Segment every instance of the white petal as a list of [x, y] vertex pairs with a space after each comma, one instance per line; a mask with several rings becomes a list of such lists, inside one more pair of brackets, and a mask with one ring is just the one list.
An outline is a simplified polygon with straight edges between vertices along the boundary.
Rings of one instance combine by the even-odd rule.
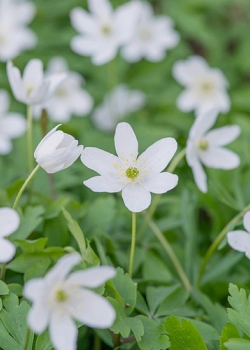
[[193, 81], [197, 79], [197, 77], [205, 72], [210, 69], [207, 64], [205, 60], [202, 57], [198, 56], [192, 56], [185, 60], [180, 60], [175, 63], [173, 67], [173, 75], [174, 77], [180, 84], [185, 85], [189, 85], [193, 83]]
[[18, 68], [14, 67], [12, 62], [10, 60], [7, 64], [7, 74], [12, 91], [14, 95], [17, 100], [25, 103], [26, 101], [26, 91], [25, 87], [21, 78], [20, 72]]
[[120, 168], [121, 163], [118, 157], [100, 149], [92, 147], [85, 147], [81, 155], [81, 160], [84, 165], [100, 174], [100, 175], [104, 175], [107, 177], [111, 177], [114, 179], [118, 179], [117, 174], [119, 166]]
[[73, 321], [72, 320], [69, 315], [63, 314], [65, 313], [57, 312], [53, 312], [52, 314], [50, 323], [49, 328], [50, 338], [52, 343], [55, 348], [55, 350], [76, 350], [77, 348], [77, 328]]
[[243, 220], [243, 224], [246, 230], [250, 233], [250, 211], [248, 211], [244, 216]]
[[95, 192], [104, 192], [113, 193], [120, 192], [124, 186], [123, 181], [121, 180], [114, 180], [110, 178], [108, 178], [104, 176], [97, 176], [90, 178], [90, 179], [83, 182], [85, 186], [86, 186]]
[[209, 131], [206, 135], [206, 139], [209, 143], [210, 144], [221, 146], [222, 145], [226, 145], [230, 143], [236, 139], [239, 135], [241, 130], [239, 126], [237, 125], [229, 125], [231, 126], [226, 126]]
[[40, 150], [40, 149], [44, 142], [50, 138], [56, 131], [57, 129], [61, 124], [59, 124], [48, 133], [46, 135], [40, 142], [37, 147], [34, 153], [34, 157], [36, 158], [44, 153]]
[[[46, 78], [45, 82], [48, 83], [48, 87], [46, 97], [46, 100], [50, 98], [55, 92], [67, 77], [67, 73], [63, 72], [58, 73], [52, 74], [47, 78]], [[44, 102], [45, 100], [45, 99], [43, 100]]]
[[32, 86], [35, 88], [36, 88], [42, 83], [43, 79], [43, 64], [41, 60], [39, 59], [31, 59], [26, 66], [23, 73], [23, 80], [27, 86]]
[[49, 313], [48, 303], [44, 302], [44, 299], [40, 299], [35, 302], [29, 311], [27, 319], [28, 325], [36, 334], [42, 333], [47, 327], [49, 323], [49, 317], [50, 311]]
[[70, 16], [72, 26], [79, 32], [82, 33], [90, 33], [90, 34], [96, 31], [97, 26], [95, 21], [94, 21], [93, 17], [88, 14], [85, 10], [79, 7], [78, 7], [76, 8], [75, 8], [71, 11]]
[[212, 168], [225, 169], [225, 170], [232, 169], [238, 167], [240, 163], [240, 159], [238, 155], [232, 151], [227, 149], [216, 147], [212, 147], [214, 148], [208, 148], [208, 150], [203, 152], [201, 151], [200, 150], [199, 155], [201, 160], [204, 164], [205, 165]]
[[0, 134], [0, 154], [5, 155], [11, 152], [12, 148], [12, 144], [10, 140], [8, 139], [10, 138], [6, 138], [6, 135]]
[[196, 118], [194, 123], [190, 130], [190, 134], [189, 134], [191, 138], [198, 139], [202, 137], [214, 124], [216, 120], [218, 115], [218, 111], [214, 109], [198, 115], [197, 114], [197, 118]]
[[171, 160], [177, 149], [177, 143], [175, 139], [170, 137], [159, 140], [145, 150], [139, 157], [137, 161], [146, 159], [145, 160], [146, 169], [153, 173], [158, 173], [165, 169], [165, 168]]
[[146, 190], [150, 192], [159, 194], [164, 193], [174, 188], [178, 183], [178, 176], [170, 173], [165, 172], [163, 173], [157, 174], [153, 174], [150, 176], [145, 177], [143, 181], [143, 186]]
[[15, 254], [16, 249], [15, 248], [14, 244], [13, 244], [9, 241], [6, 239], [0, 238], [0, 261], [1, 263], [5, 263], [11, 260]]
[[30, 280], [29, 280], [25, 283], [23, 291], [23, 295], [30, 300], [34, 302], [35, 301], [41, 300], [42, 299], [41, 295], [42, 296], [45, 284], [44, 283], [43, 278], [35, 278]]
[[4, 208], [0, 208], [0, 237], [4, 237], [7, 236], [16, 231], [20, 224], [20, 218], [18, 214], [15, 210], [12, 209], [7, 207], [2, 207]]
[[132, 212], [140, 212], [148, 208], [151, 202], [151, 195], [149, 191], [148, 191], [142, 186], [138, 184], [128, 184], [123, 188], [122, 193], [122, 197], [124, 201], [125, 206]]
[[115, 276], [116, 272], [115, 268], [114, 268], [110, 266], [100, 266], [96, 267], [92, 267], [87, 269], [83, 271], [78, 271], [71, 273], [67, 280], [68, 281], [73, 284], [79, 285], [91, 288], [95, 288], [103, 284], [108, 280], [112, 279]]
[[101, 65], [106, 63], [112, 60], [116, 55], [118, 48], [118, 46], [112, 43], [109, 45], [107, 45], [96, 52], [95, 53], [92, 58], [93, 63], [96, 65]]
[[62, 141], [64, 137], [64, 133], [60, 130], [57, 130], [57, 131], [50, 135], [50, 137], [42, 140], [43, 142], [39, 144], [35, 151], [35, 154], [34, 154], [37, 161], [39, 161], [39, 158], [45, 155], [45, 156], [49, 156], [52, 152], [56, 150], [59, 145]]
[[112, 8], [111, 5], [108, 0], [88, 0], [88, 6], [91, 12], [95, 15], [101, 18], [105, 18], [109, 17], [112, 12]]
[[11, 138], [15, 138], [20, 136], [26, 131], [27, 127], [27, 123], [24, 117], [21, 115], [17, 113], [9, 113], [2, 119], [1, 124], [2, 130], [7, 136]]
[[78, 35], [72, 38], [70, 44], [72, 50], [80, 55], [87, 56], [94, 54], [94, 52], [98, 49], [99, 43], [97, 40], [93, 40], [93, 38], [91, 37], [87, 37]]
[[207, 191], [207, 179], [206, 174], [199, 160], [195, 157], [194, 157], [192, 161], [192, 164], [189, 164], [189, 165], [192, 169], [194, 177], [195, 182], [198, 188], [199, 188], [201, 192], [206, 193]]
[[176, 104], [178, 109], [184, 112], [188, 112], [193, 110], [196, 108], [197, 102], [196, 96], [194, 95], [193, 91], [187, 90], [186, 90], [182, 92], [177, 99]]
[[232, 231], [228, 232], [227, 236], [228, 244], [234, 249], [241, 252], [246, 252], [250, 250], [250, 234], [244, 231], [240, 230], [235, 230], [237, 231]]
[[72, 313], [75, 318], [90, 327], [99, 328], [103, 329], [111, 327], [116, 317], [115, 310], [107, 300], [103, 297], [98, 295], [91, 291], [87, 290], [79, 290], [77, 294], [77, 299], [72, 307], [74, 307], [74, 310], [72, 310]]
[[65, 278], [73, 267], [77, 264], [82, 260], [80, 254], [78, 253], [70, 253], [72, 254], [68, 254], [63, 257], [59, 259], [55, 266], [49, 272], [45, 277], [47, 284], [51, 283], [52, 285], [65, 279]]
[[132, 160], [137, 158], [138, 152], [138, 142], [134, 132], [131, 126], [127, 123], [123, 122], [124, 123], [119, 123], [116, 128], [115, 137], [114, 136], [115, 147], [117, 154], [121, 161], [128, 159]]

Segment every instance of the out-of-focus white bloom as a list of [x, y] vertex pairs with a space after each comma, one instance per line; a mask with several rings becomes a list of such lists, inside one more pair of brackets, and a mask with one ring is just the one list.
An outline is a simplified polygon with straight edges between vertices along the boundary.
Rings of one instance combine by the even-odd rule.
[[177, 148], [176, 140], [170, 137], [161, 139], [149, 147], [138, 158], [138, 142], [131, 126], [124, 122], [117, 125], [115, 135], [115, 146], [118, 157], [109, 153], [93, 147], [86, 147], [82, 153], [81, 160], [84, 165], [100, 174], [100, 176], [96, 176], [84, 182], [85, 185], [95, 192], [106, 192], [113, 193], [122, 191], [122, 196], [125, 206], [132, 212], [140, 212], [148, 208], [151, 202], [151, 192], [159, 194], [164, 193], [174, 188], [178, 182], [178, 176], [167, 172], [161, 173], [165, 168], [175, 153]]
[[33, 59], [28, 62], [25, 68], [23, 73], [23, 77], [21, 77], [20, 71], [17, 67], [16, 68], [10, 60], [7, 64], [7, 73], [10, 84], [14, 95], [17, 100], [24, 103], [28, 105], [39, 104], [44, 102], [50, 98], [54, 93], [66, 77], [66, 73], [58, 73], [54, 74], [49, 77], [45, 78], [43, 71], [43, 64], [41, 60], [37, 59]]
[[20, 222], [20, 220], [19, 216], [16, 211], [12, 209], [7, 207], [2, 207], [4, 208], [0, 208], [0, 262], [3, 263], [7, 262], [11, 260], [15, 254], [15, 246], [8, 240], [3, 238], [10, 235], [14, 232], [16, 231], [19, 226]]
[[234, 249], [241, 252], [244, 252], [247, 258], [250, 259], [250, 211], [249, 211], [244, 215], [243, 222], [243, 226], [245, 227], [246, 231], [241, 230], [237, 230], [228, 232], [227, 236], [228, 244]]
[[181, 111], [186, 112], [194, 110], [199, 114], [212, 109], [216, 109], [221, 112], [228, 112], [230, 108], [230, 100], [226, 90], [228, 87], [228, 82], [219, 68], [210, 68], [204, 58], [197, 56], [192, 56], [187, 59], [178, 61], [173, 65], [173, 76], [180, 84], [186, 87], [186, 90], [181, 93], [177, 100], [177, 106]]
[[140, 16], [137, 26], [132, 39], [122, 48], [121, 53], [125, 59], [131, 62], [136, 62], [143, 58], [152, 62], [156, 62], [164, 59], [166, 50], [175, 47], [179, 41], [179, 35], [173, 28], [173, 21], [169, 17], [161, 15], [162, 16], [154, 16], [153, 10], [150, 4], [145, 2], [138, 2]]
[[93, 106], [93, 100], [91, 96], [88, 92], [81, 88], [81, 86], [84, 80], [80, 74], [76, 72], [70, 71], [68, 69], [67, 63], [64, 58], [60, 57], [55, 57], [49, 61], [48, 68], [46, 76], [50, 77], [52, 75], [56, 73], [66, 73], [66, 78], [60, 85], [57, 89], [52, 97], [47, 101], [43, 104], [39, 105], [35, 105], [33, 108], [34, 115], [36, 119], [40, 118], [43, 107], [47, 111], [50, 119], [57, 122], [65, 122], [69, 121], [72, 115], [78, 116], [80, 117], [89, 114]]
[[102, 104], [95, 109], [93, 113], [93, 121], [97, 128], [104, 131], [113, 131], [119, 121], [129, 114], [135, 112], [140, 109], [145, 105], [145, 94], [138, 90], [129, 90], [126, 85], [117, 85], [115, 89], [106, 96]]
[[240, 162], [239, 156], [230, 150], [223, 148], [222, 146], [229, 144], [237, 138], [240, 133], [240, 128], [236, 125], [225, 126], [214, 130], [208, 131], [214, 124], [217, 118], [218, 112], [215, 110], [204, 113], [198, 115], [192, 127], [191, 127], [187, 143], [186, 154], [187, 163], [192, 169], [196, 184], [203, 193], [207, 192], [207, 186], [206, 175], [201, 163], [208, 167], [229, 170], [237, 167]]
[[35, 158], [37, 163], [48, 173], [54, 173], [64, 169], [72, 165], [75, 161], [80, 155], [83, 149], [83, 146], [78, 146], [78, 141], [74, 139], [74, 137], [61, 131], [56, 129], [61, 125], [58, 125], [49, 132], [42, 140], [37, 147], [34, 153]]
[[33, 3], [25, 1], [7, 0], [1, 0], [0, 3], [0, 61], [5, 62], [18, 56], [22, 51], [33, 48], [36, 44], [37, 40], [35, 35], [32, 30], [31, 30], [25, 26], [32, 21], [35, 13], [35, 7]]
[[21, 114], [10, 112], [8, 112], [9, 107], [10, 103], [9, 94], [4, 90], [0, 90], [0, 154], [4, 155], [10, 153], [12, 149], [12, 144], [11, 140], [20, 136], [25, 132], [27, 128], [27, 124], [25, 118]]
[[116, 272], [114, 268], [110, 266], [104, 266], [94, 267], [81, 271], [77, 271], [69, 274], [70, 270], [82, 260], [78, 253], [73, 253], [67, 255], [60, 259], [57, 263], [47, 274], [44, 278], [36, 278], [25, 283], [24, 290], [24, 296], [34, 303], [28, 315], [28, 326], [36, 333], [42, 333], [48, 325], [51, 342], [56, 350], [76, 350], [77, 336], [77, 328], [73, 320], [73, 318], [91, 327], [98, 328], [107, 328], [111, 327], [116, 317], [114, 309], [105, 298], [88, 289], [95, 288], [103, 284], [108, 280], [114, 277]]
[[88, 12], [81, 8], [75, 8], [71, 11], [70, 15], [72, 26], [81, 34], [71, 39], [71, 46], [72, 50], [81, 55], [86, 56], [91, 56], [94, 64], [101, 65], [111, 60], [116, 56], [118, 48], [128, 42], [132, 37], [136, 24], [139, 13], [139, 9], [137, 1], [131, 1], [113, 10], [108, 0], [88, 0], [88, 6], [91, 13]]

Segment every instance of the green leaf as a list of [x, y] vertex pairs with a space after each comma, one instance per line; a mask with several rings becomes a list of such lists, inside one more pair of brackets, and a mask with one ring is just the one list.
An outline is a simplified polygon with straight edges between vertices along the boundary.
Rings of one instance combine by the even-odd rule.
[[233, 338], [224, 344], [227, 348], [229, 350], [250, 350], [250, 340], [242, 339], [233, 339]]
[[132, 330], [133, 335], [134, 334], [137, 341], [140, 341], [144, 333], [144, 329], [143, 325], [141, 321], [138, 317], [126, 317], [111, 327], [111, 331], [112, 331], [116, 334], [120, 333], [123, 338], [127, 338], [130, 334]]
[[179, 319], [175, 316], [171, 316], [166, 319], [165, 324], [166, 329], [168, 333], [171, 344], [170, 350], [208, 350], [202, 337], [198, 331], [195, 327], [190, 321], [183, 319], [180, 324]]
[[41, 216], [44, 212], [45, 211], [44, 207], [40, 206], [30, 207], [30, 206], [26, 208], [24, 215], [25, 216], [21, 215], [21, 222], [19, 227], [16, 232], [14, 232], [11, 236], [11, 240], [18, 239], [25, 240], [34, 230], [42, 221], [42, 217]]
[[60, 212], [63, 208], [64, 207], [68, 204], [69, 200], [68, 198], [62, 197], [56, 200], [52, 201], [46, 209], [46, 211], [44, 214], [44, 218], [46, 219], [50, 219], [58, 217], [58, 216]]
[[250, 322], [250, 297], [247, 298], [245, 290], [241, 288], [240, 291], [236, 285], [230, 283], [229, 288], [229, 292], [231, 296], [228, 297], [228, 300], [233, 309], [228, 309], [228, 316], [230, 320], [246, 334], [250, 337], [250, 330], [249, 326]]
[[167, 283], [172, 281], [172, 275], [170, 271], [168, 269], [165, 263], [159, 257], [159, 256], [149, 251], [148, 251], [146, 255], [144, 265], [143, 263], [142, 274], [144, 279], [148, 281], [161, 282]]
[[9, 294], [9, 289], [8, 287], [4, 282], [0, 280], [0, 295], [5, 295]]
[[147, 301], [149, 306], [149, 309], [152, 314], [156, 314], [155, 313], [158, 307], [168, 295], [178, 288], [178, 285], [174, 285], [176, 286], [166, 287], [167, 286], [161, 287], [150, 287], [152, 286], [147, 287], [146, 292]]
[[22, 249], [23, 253], [34, 252], [38, 252], [43, 251], [44, 247], [45, 247], [48, 240], [47, 238], [39, 238], [41, 239], [33, 240], [21, 240], [17, 239], [15, 240], [18, 244], [21, 249]]
[[29, 279], [43, 277], [51, 264], [51, 260], [49, 257], [45, 257], [40, 261], [38, 261], [34, 263], [31, 267], [27, 269], [24, 275], [24, 282], [27, 282]]
[[136, 318], [140, 319], [143, 325], [144, 329], [144, 334], [142, 338], [138, 343], [139, 348], [142, 350], [162, 350], [168, 348], [169, 348], [170, 345], [169, 338], [166, 332], [164, 325], [158, 324], [153, 320], [145, 316], [140, 315]]
[[188, 299], [190, 295], [190, 291], [189, 293], [183, 286], [176, 286], [172, 287], [169, 287], [169, 294], [162, 302], [159, 308], [156, 313], [157, 317], [169, 315], [175, 312], [173, 310], [182, 309]]
[[100, 260], [90, 246], [88, 240], [86, 243], [84, 235], [80, 227], [76, 221], [72, 218], [68, 211], [66, 211], [63, 207], [62, 210], [64, 216], [67, 221], [68, 228], [75, 239], [79, 247], [83, 260], [87, 261], [90, 264], [95, 266], [100, 264]]
[[46, 331], [39, 335], [38, 336], [36, 340], [35, 346], [35, 350], [52, 350], [53, 348], [53, 346], [51, 344], [48, 330], [46, 330]]
[[227, 350], [227, 349], [224, 344], [225, 343], [231, 338], [240, 338], [240, 336], [237, 327], [232, 324], [228, 322], [223, 329], [221, 334], [220, 341], [220, 350]]
[[8, 284], [9, 291], [14, 294], [15, 294], [19, 297], [23, 296], [22, 295], [22, 285], [21, 285], [17, 283], [10, 283], [12, 284]]

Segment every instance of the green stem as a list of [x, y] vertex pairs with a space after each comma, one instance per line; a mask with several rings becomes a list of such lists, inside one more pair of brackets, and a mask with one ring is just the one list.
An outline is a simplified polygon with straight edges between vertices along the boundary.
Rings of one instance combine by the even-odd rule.
[[29, 328], [27, 327], [26, 339], [24, 347], [24, 350], [28, 350], [29, 348], [29, 344], [31, 332]]
[[27, 105], [27, 120], [28, 124], [27, 135], [28, 156], [29, 172], [30, 173], [31, 173], [34, 166], [33, 165], [33, 139], [32, 122], [32, 107], [31, 105]]
[[1, 272], [1, 280], [4, 281], [5, 277], [7, 263], [3, 263], [2, 265]]
[[246, 212], [250, 210], [250, 204], [248, 204], [245, 208], [230, 221], [222, 230], [210, 246], [204, 258], [200, 271], [197, 282], [197, 288], [199, 288], [203, 274], [206, 268], [207, 264], [214, 252], [220, 244], [233, 225], [234, 225], [241, 219], [242, 219]]
[[136, 235], [136, 213], [132, 212], [132, 231], [131, 248], [130, 256], [129, 271], [129, 275], [132, 279], [133, 269], [133, 264], [135, 251]]
[[92, 350], [101, 350], [101, 341], [100, 337], [96, 334], [95, 333], [94, 340], [94, 349]]
[[[138, 233], [137, 238], [139, 241], [142, 236], [149, 223], [149, 222], [152, 218], [157, 208], [161, 198], [161, 194], [157, 194], [159, 195], [155, 195], [149, 210], [148, 209], [147, 215], [144, 220], [144, 221], [141, 226]], [[186, 153], [186, 148], [185, 148], [180, 151], [170, 164], [166, 171], [166, 172], [173, 173], [176, 168], [185, 155]]]
[[17, 196], [15, 200], [13, 205], [13, 209], [16, 209], [18, 203], [20, 198], [26, 187], [32, 178], [38, 170], [40, 167], [40, 166], [38, 163], [37, 166], [36, 166], [28, 177], [19, 191]]
[[161, 243], [163, 247], [167, 253], [173, 264], [184, 286], [187, 291], [191, 291], [192, 290], [192, 286], [189, 281], [181, 265], [172, 248], [163, 234], [157, 226], [152, 220], [149, 220], [149, 225], [156, 236]]

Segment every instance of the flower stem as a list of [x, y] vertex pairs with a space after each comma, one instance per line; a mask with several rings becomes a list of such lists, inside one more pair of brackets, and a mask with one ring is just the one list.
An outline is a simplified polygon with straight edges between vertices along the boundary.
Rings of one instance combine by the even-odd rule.
[[206, 268], [208, 262], [213, 254], [224, 238], [229, 231], [231, 227], [237, 223], [244, 216], [246, 212], [250, 210], [250, 204], [248, 204], [245, 208], [230, 221], [222, 230], [212, 243], [207, 251], [202, 264], [198, 278], [196, 286], [199, 288], [203, 274]]
[[35, 174], [38, 170], [40, 167], [40, 166], [38, 163], [37, 166], [36, 166], [28, 177], [19, 191], [17, 196], [15, 200], [13, 205], [13, 209], [16, 209], [17, 205], [22, 194], [30, 181]]
[[136, 213], [132, 212], [132, 232], [131, 249], [130, 256], [129, 271], [129, 275], [132, 279], [133, 269], [133, 264], [135, 251], [136, 235]]
[[32, 172], [33, 166], [33, 138], [32, 121], [32, 107], [31, 105], [27, 105], [27, 120], [28, 124], [27, 137], [28, 157], [29, 171], [30, 174]]
[[[145, 217], [144, 221], [141, 226], [138, 233], [137, 238], [139, 240], [143, 234], [154, 214], [156, 210], [161, 198], [161, 194], [157, 194], [159, 195], [155, 195], [149, 210], [148, 209], [147, 214]], [[170, 164], [166, 171], [166, 172], [173, 173], [176, 168], [181, 160], [182, 160], [186, 153], [186, 148], [185, 148], [180, 151]]]
[[173, 264], [184, 286], [187, 291], [191, 291], [192, 290], [192, 286], [189, 281], [181, 265], [172, 248], [163, 234], [157, 226], [152, 220], [149, 220], [149, 225], [156, 236], [161, 243], [163, 247], [167, 253]]
[[29, 345], [30, 339], [31, 331], [27, 326], [26, 340], [25, 341], [24, 350], [28, 350], [29, 349]]

